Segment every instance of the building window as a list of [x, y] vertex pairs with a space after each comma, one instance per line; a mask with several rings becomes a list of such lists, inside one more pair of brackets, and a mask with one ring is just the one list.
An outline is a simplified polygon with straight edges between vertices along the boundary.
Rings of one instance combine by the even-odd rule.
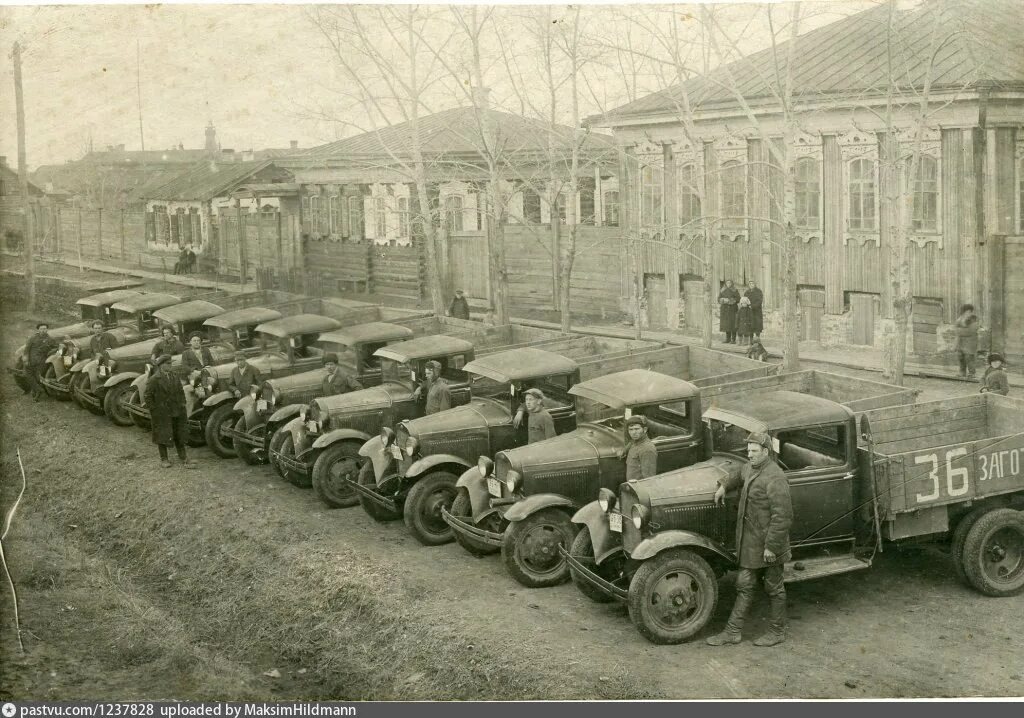
[[848, 185], [849, 203], [848, 224], [850, 230], [875, 230], [877, 226], [875, 193], [876, 191], [874, 165], [871, 159], [855, 159], [849, 163], [849, 176]]
[[681, 167], [679, 186], [681, 204], [680, 209], [680, 217], [681, 231], [693, 231], [697, 220], [701, 218], [701, 203], [696, 165], [688, 164]]
[[921, 155], [918, 163], [917, 174], [913, 189], [913, 205], [912, 228], [916, 230], [936, 232], [938, 228], [938, 204], [939, 198], [938, 175], [938, 162], [935, 158], [928, 155]]
[[339, 196], [331, 196], [329, 200], [330, 212], [330, 230], [331, 234], [339, 236], [343, 235], [343, 221], [342, 216], [345, 206], [343, 197]]
[[746, 184], [745, 167], [738, 161], [732, 160], [722, 164], [721, 177], [722, 216], [724, 223], [733, 226], [744, 226], [746, 222]]
[[542, 205], [540, 195], [535, 191], [528, 187], [524, 187], [522, 191], [523, 203], [523, 219], [526, 224], [540, 224], [542, 220]]
[[387, 214], [385, 198], [379, 197], [374, 199], [375, 235], [377, 239], [387, 239]]
[[310, 224], [311, 232], [318, 235], [320, 227], [321, 203], [321, 197], [317, 196], [312, 196], [309, 201], [310, 217]]
[[405, 197], [398, 197], [398, 231], [399, 237], [405, 238], [410, 236], [409, 227], [409, 198]]
[[363, 228], [361, 207], [362, 199], [362, 195], [353, 195], [348, 197], [348, 209], [349, 231], [350, 236], [362, 239]]
[[799, 228], [816, 230], [820, 228], [820, 168], [819, 163], [816, 159], [804, 157], [798, 160], [796, 164], [795, 193], [795, 225]]
[[619, 194], [618, 190], [611, 190], [603, 192], [603, 200], [602, 204], [604, 211], [603, 222], [605, 226], [619, 226], [619, 215], [620, 211]]
[[463, 232], [463, 197], [460, 195], [448, 195], [445, 200], [446, 218], [447, 228], [449, 232]]
[[641, 226], [651, 226], [660, 224], [662, 220], [662, 183], [663, 173], [661, 168], [648, 165], [642, 167], [640, 171], [641, 187]]

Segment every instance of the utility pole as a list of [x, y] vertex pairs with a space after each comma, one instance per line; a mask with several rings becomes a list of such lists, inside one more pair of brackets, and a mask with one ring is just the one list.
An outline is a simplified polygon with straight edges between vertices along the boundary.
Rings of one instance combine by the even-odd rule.
[[26, 290], [26, 308], [29, 313], [35, 310], [35, 288], [33, 258], [33, 219], [29, 199], [25, 139], [25, 124], [21, 66], [21, 43], [15, 42], [13, 46], [13, 56], [16, 108], [19, 175], [23, 209], [25, 213], [25, 225], [24, 258], [25, 266], [24, 270]]
[[140, 42], [137, 37], [137, 98], [139, 122], [140, 142], [141, 151], [145, 151], [143, 128], [142, 99], [141, 90], [141, 55]]

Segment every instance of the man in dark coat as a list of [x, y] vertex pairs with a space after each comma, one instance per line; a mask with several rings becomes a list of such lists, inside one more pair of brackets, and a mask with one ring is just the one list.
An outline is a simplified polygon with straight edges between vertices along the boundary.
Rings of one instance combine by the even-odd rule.
[[450, 390], [446, 381], [441, 375], [442, 366], [439, 362], [432, 360], [426, 363], [424, 372], [425, 376], [424, 381], [417, 388], [414, 393], [414, 398], [419, 399], [425, 394], [425, 405], [424, 414], [428, 415], [451, 408], [451, 397]]
[[36, 325], [36, 330], [26, 343], [24, 353], [25, 375], [30, 387], [33, 400], [39, 401], [44, 394], [40, 379], [47, 365], [47, 359], [58, 348], [58, 342], [48, 334], [48, 326], [45, 322], [41, 322]]
[[553, 419], [545, 407], [545, 396], [539, 388], [530, 388], [524, 393], [525, 409], [527, 416], [527, 443], [530, 444], [551, 438], [556, 435]]
[[466, 320], [470, 319], [470, 312], [468, 303], [464, 296], [463, 290], [459, 289], [455, 291], [455, 295], [448, 309], [449, 316]]
[[169, 325], [165, 325], [161, 330], [162, 337], [154, 346], [150, 358], [154, 360], [164, 354], [172, 356], [183, 353], [185, 349], [184, 345], [174, 333], [174, 328]]
[[758, 339], [763, 330], [763, 292], [757, 286], [755, 281], [749, 280], [744, 296], [749, 299], [750, 303], [752, 319], [752, 331], [754, 339]]
[[185, 396], [181, 382], [169, 369], [171, 359], [170, 355], [163, 354], [155, 359], [153, 375], [147, 383], [145, 394], [145, 400], [150, 412], [153, 442], [158, 445], [161, 464], [164, 468], [171, 468], [171, 463], [168, 457], [168, 446], [174, 445], [179, 459], [186, 468], [195, 468], [195, 462], [187, 458], [185, 446], [187, 427]]
[[720, 306], [720, 330], [725, 333], [724, 343], [735, 343], [736, 339], [736, 327], [737, 307], [739, 303], [740, 297], [738, 290], [734, 286], [732, 280], [726, 280], [725, 285], [720, 292], [718, 299]]
[[209, 366], [213, 365], [214, 361], [211, 353], [208, 347], [202, 347], [202, 335], [198, 333], [193, 333], [189, 339], [189, 347], [182, 352], [182, 367], [184, 375], [190, 379], [194, 379], [203, 368]]
[[988, 355], [987, 360], [989, 365], [984, 374], [982, 380], [983, 385], [980, 390], [981, 393], [995, 393], [1003, 396], [1007, 396], [1009, 392], [1009, 388], [1008, 377], [1003, 369], [1004, 359], [1001, 354], [992, 352]]
[[258, 369], [252, 365], [248, 364], [246, 355], [240, 351], [235, 354], [236, 363], [236, 367], [233, 369], [227, 385], [227, 390], [231, 392], [235, 398], [240, 398], [244, 395], [250, 393], [250, 388], [254, 385], [258, 385], [260, 378], [260, 373]]
[[322, 382], [321, 391], [321, 396], [331, 396], [363, 389], [362, 384], [348, 373], [340, 369], [337, 355], [333, 353], [326, 353], [323, 358], [326, 374]]
[[725, 630], [707, 639], [707, 644], [715, 646], [739, 643], [746, 615], [753, 602], [754, 592], [760, 578], [770, 599], [768, 631], [753, 642], [757, 646], [772, 646], [785, 641], [786, 599], [784, 580], [784, 565], [790, 558], [789, 534], [793, 519], [793, 511], [788, 482], [784, 472], [771, 458], [771, 438], [766, 433], [751, 433], [747, 439], [748, 462], [736, 476], [720, 480], [714, 498], [715, 504], [724, 504], [725, 493], [740, 486], [735, 542], [739, 566], [736, 582], [736, 600]]
[[978, 319], [974, 312], [974, 305], [966, 304], [961, 307], [961, 312], [955, 323], [957, 339], [957, 349], [959, 364], [959, 376], [965, 378], [975, 378], [975, 362], [978, 349]]
[[657, 448], [648, 436], [648, 425], [646, 417], [642, 415], [632, 415], [626, 422], [626, 427], [629, 438], [626, 449], [626, 481], [637, 481], [657, 474]]

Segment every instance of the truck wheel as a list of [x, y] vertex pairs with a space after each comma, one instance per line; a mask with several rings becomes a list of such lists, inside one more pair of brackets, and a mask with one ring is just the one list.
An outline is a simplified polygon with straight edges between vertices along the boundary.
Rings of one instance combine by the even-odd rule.
[[69, 391], [72, 402], [81, 408], [85, 408], [84, 407], [78, 395], [83, 379], [83, 372], [76, 372], [73, 373], [69, 382]]
[[[70, 398], [64, 393], [55, 391], [48, 387], [46, 383], [41, 383], [45, 392], [49, 397], [62, 401], [66, 401]], [[43, 378], [46, 382], [56, 383], [57, 381], [56, 370], [52, 364], [48, 364]]]
[[[148, 431], [151, 430], [151, 422], [144, 418], [134, 413], [130, 413], [132, 421], [138, 427]], [[142, 406], [142, 398], [137, 387], [133, 387], [128, 401], [135, 406]]]
[[[300, 488], [309, 488], [311, 485], [311, 479], [293, 470], [289, 470], [278, 464], [276, 469], [280, 477], [290, 484]], [[294, 439], [290, 432], [286, 432], [285, 436], [281, 441], [281, 453], [290, 458], [295, 458], [296, 454], [295, 450]]]
[[[401, 518], [401, 514], [383, 507], [359, 494], [358, 496], [358, 502], [367, 514], [377, 521], [382, 522], [393, 521]], [[366, 460], [359, 470], [358, 481], [360, 485], [376, 488], [376, 483], [372, 461]]]
[[505, 533], [505, 539], [501, 549], [503, 561], [510, 574], [522, 585], [532, 588], [554, 586], [569, 579], [569, 566], [558, 552], [558, 546], [571, 547], [575, 533], [575, 528], [566, 512], [553, 508], [547, 508], [536, 512], [522, 520], [511, 523]]
[[456, 483], [459, 477], [449, 471], [437, 471], [425, 475], [416, 482], [406, 497], [403, 514], [404, 521], [410, 532], [421, 544], [428, 546], [441, 545], [453, 541], [453, 529], [442, 519], [441, 508], [450, 509], [456, 494]]
[[[247, 465], [257, 465], [261, 463], [256, 450], [248, 445], [241, 445], [235, 448], [236, 455]], [[246, 429], [245, 418], [243, 416], [238, 418], [234, 426], [234, 430], [245, 433]]]
[[313, 465], [312, 474], [312, 486], [318, 497], [331, 508], [345, 508], [355, 506], [359, 501], [358, 495], [347, 483], [347, 479], [358, 480], [360, 468], [359, 446], [355, 442], [342, 441], [328, 447], [322, 452]]
[[[500, 548], [479, 542], [469, 536], [453, 530], [455, 541], [466, 550], [476, 556], [485, 556], [498, 552]], [[460, 488], [448, 512], [472, 524], [472, 510], [468, 490]], [[503, 531], [500, 515], [494, 513], [485, 518], [483, 528], [497, 533]]]
[[124, 405], [125, 400], [129, 395], [130, 390], [133, 388], [127, 380], [108, 389], [103, 399], [103, 405], [104, 413], [116, 426], [132, 426], [131, 414]]
[[[103, 406], [103, 395], [98, 393], [92, 396], [99, 399], [99, 405], [98, 407], [83, 398], [91, 393], [91, 381], [87, 374], [84, 379], [80, 386], [81, 395], [80, 397], [81, 405], [89, 412], [99, 416], [104, 416], [105, 412]], [[103, 388], [101, 384], [101, 389]]]
[[280, 452], [286, 438], [291, 439], [291, 433], [279, 428], [273, 433], [269, 446], [270, 452], [268, 455], [268, 462], [279, 477], [284, 478], [281, 468], [278, 463], [274, 458], [274, 452]]
[[978, 518], [967, 533], [964, 543], [962, 561], [968, 581], [978, 591], [988, 596], [1003, 597], [1018, 594], [1024, 587], [1024, 513], [1012, 509], [1002, 508], [990, 511]]
[[689, 550], [666, 551], [640, 565], [630, 582], [628, 607], [631, 620], [644, 637], [656, 644], [678, 644], [690, 639], [704, 628], [712, 617], [718, 598], [718, 586], [714, 572], [706, 560]]
[[950, 550], [956, 576], [963, 583], [970, 585], [965, 571], [963, 559], [963, 549], [968, 531], [972, 528], [978, 519], [990, 509], [983, 507], [967, 513], [957, 524], [952, 536]]
[[[598, 565], [595, 560], [593, 546], [589, 528], [584, 527], [577, 533], [569, 553], [576, 559], [588, 565], [589, 569], [607, 581], [612, 582], [619, 578], [622, 572], [624, 561], [622, 553], [609, 557], [602, 564]], [[570, 567], [570, 575], [574, 584], [584, 596], [597, 603], [609, 603], [614, 599], [581, 577]]]
[[218, 456], [222, 458], [230, 458], [236, 455], [232, 439], [221, 434], [222, 427], [233, 426], [236, 420], [235, 412], [232, 403], [228, 401], [215, 408], [211, 413], [206, 424], [204, 431], [207, 446]]

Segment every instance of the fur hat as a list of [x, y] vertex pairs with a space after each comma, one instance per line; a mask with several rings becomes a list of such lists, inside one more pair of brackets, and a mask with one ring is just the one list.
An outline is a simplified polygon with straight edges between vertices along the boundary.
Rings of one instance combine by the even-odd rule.
[[323, 364], [333, 363], [337, 365], [339, 361], [337, 353], [325, 353], [322, 358]]
[[767, 433], [761, 432], [753, 432], [748, 435], [746, 442], [748, 444], [756, 444], [765, 448], [771, 450], [772, 446], [771, 438]]
[[435, 374], [440, 375], [442, 368], [441, 363], [435, 360], [431, 360], [425, 363], [425, 367], [434, 370]]
[[629, 417], [626, 422], [627, 427], [635, 425], [639, 425], [645, 428], [647, 427], [647, 420], [645, 416], [638, 414]]
[[988, 363], [992, 363], [993, 361], [997, 361], [1005, 363], [1005, 359], [1004, 359], [1003, 355], [997, 352], [993, 352], [988, 355], [987, 360]]

